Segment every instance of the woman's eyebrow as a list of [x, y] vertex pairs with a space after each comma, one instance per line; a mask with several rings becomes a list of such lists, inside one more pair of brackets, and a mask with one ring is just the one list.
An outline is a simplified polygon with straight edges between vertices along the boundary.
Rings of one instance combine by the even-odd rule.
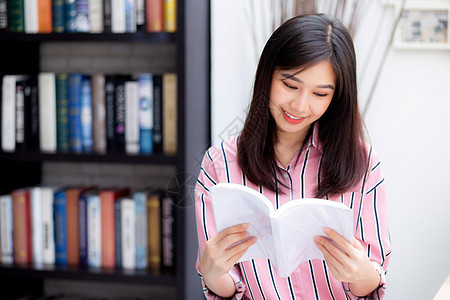
[[[301, 83], [305, 83], [302, 80], [293, 75], [286, 73], [281, 73], [281, 75], [287, 79], [291, 79], [292, 80]], [[333, 85], [329, 84], [324, 84], [326, 85], [319, 85], [315, 87], [320, 88], [325, 88], [333, 90], [335, 89]]]

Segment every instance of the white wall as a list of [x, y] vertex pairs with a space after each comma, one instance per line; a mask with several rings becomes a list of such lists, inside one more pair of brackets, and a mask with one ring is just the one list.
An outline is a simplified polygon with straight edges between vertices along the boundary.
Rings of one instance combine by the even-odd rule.
[[[448, 91], [450, 80], [450, 51], [436, 50], [399, 50], [391, 47], [365, 119], [372, 143], [382, 159], [388, 190], [389, 220], [393, 251], [388, 273], [388, 292], [385, 299], [432, 299], [450, 272], [450, 197], [447, 192], [450, 164], [450, 117], [450, 97]], [[248, 104], [256, 62], [250, 58], [251, 35], [244, 18], [250, 0], [212, 1], [211, 21], [212, 28], [212, 141], [216, 141], [236, 131], [240, 120], [244, 120], [246, 108]], [[382, 54], [389, 39], [390, 29], [395, 19], [395, 11], [384, 8], [378, 1], [370, 7], [370, 14], [365, 15], [361, 29], [355, 38], [359, 68], [361, 107], [365, 105], [376, 72], [380, 64]], [[373, 36], [378, 30], [382, 36], [372, 44]], [[373, 47], [377, 48], [372, 57], [368, 57], [369, 50]], [[234, 26], [230, 21], [230, 14], [236, 22]]]

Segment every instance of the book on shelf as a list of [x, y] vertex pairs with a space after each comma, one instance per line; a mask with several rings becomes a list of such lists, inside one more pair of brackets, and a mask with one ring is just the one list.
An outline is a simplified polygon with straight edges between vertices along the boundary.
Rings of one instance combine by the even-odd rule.
[[148, 218], [147, 203], [148, 195], [149, 195], [147, 191], [137, 191], [139, 192], [134, 192], [132, 196], [135, 203], [135, 238], [136, 236], [135, 245], [135, 269], [146, 269], [148, 266], [148, 245], [147, 240], [148, 236], [147, 231]]
[[125, 33], [126, 31], [126, 21], [125, 4], [125, 0], [111, 0], [111, 32], [114, 33]]
[[[38, 33], [48, 33], [52, 32], [53, 27], [52, 20], [52, 0], [37, 0], [38, 18]], [[26, 0], [24, 1], [28, 1], [30, 0]]]
[[68, 73], [56, 73], [55, 76], [55, 93], [56, 97], [57, 125], [57, 150], [64, 153], [69, 152], [70, 148], [69, 131], [69, 107], [68, 84]]
[[36, 1], [24, 0], [24, 5], [25, 27], [25, 33], [37, 33], [38, 31], [38, 1]]
[[149, 32], [160, 32], [164, 31], [163, 7], [163, 0], [146, 0], [146, 8], [145, 6], [146, 12], [145, 10], [146, 16], [146, 30]]
[[80, 264], [80, 235], [79, 208], [79, 204], [80, 194], [88, 191], [93, 189], [94, 187], [77, 186], [79, 187], [68, 187], [65, 192], [66, 194], [66, 217], [67, 223], [67, 264], [69, 265], [76, 266]]
[[15, 103], [16, 107], [15, 112], [15, 143], [16, 141], [15, 150], [17, 152], [24, 152], [29, 149], [30, 145], [27, 144], [30, 142], [31, 136], [31, 114], [32, 96], [31, 77], [28, 75], [21, 76], [16, 76], [16, 82]]
[[65, 189], [55, 191], [53, 201], [54, 223], [54, 230], [55, 252], [55, 263], [58, 265], [67, 265], [67, 209], [66, 196]]
[[33, 264], [37, 265], [42, 265], [44, 256], [43, 252], [44, 248], [43, 229], [42, 212], [42, 198], [39, 186], [30, 188], [31, 206], [32, 231]]
[[162, 269], [167, 270], [173, 271], [175, 264], [175, 246], [174, 242], [175, 222], [175, 218], [174, 216], [175, 212], [174, 199], [166, 195], [162, 195], [161, 198], [161, 241], [162, 245], [161, 256], [161, 265]]
[[32, 248], [31, 208], [30, 197], [30, 193], [28, 189], [18, 189], [11, 192], [13, 215], [13, 251], [14, 263], [27, 265], [32, 262], [33, 251]]
[[99, 193], [97, 192], [95, 193], [91, 193], [87, 198], [86, 216], [87, 222], [87, 258], [88, 266], [97, 268], [101, 267], [102, 260], [101, 253], [102, 248], [101, 227], [101, 210]]
[[170, 32], [175, 32], [177, 29], [177, 0], [164, 0], [163, 8], [164, 16], [164, 27], [165, 31]]
[[[97, 242], [97, 246], [100, 242], [101, 244], [100, 236], [98, 236], [98, 240], [94, 239], [93, 232], [89, 235], [89, 217], [92, 213], [92, 210], [88, 215], [88, 210], [89, 198], [94, 197], [98, 197], [99, 189], [94, 189], [81, 192], [79, 196], [79, 201], [78, 203], [79, 207], [78, 212], [79, 210], [79, 265], [84, 267], [85, 266], [90, 266], [89, 259], [89, 250], [96, 250], [92, 249], [93, 245], [91, 245], [91, 249], [89, 249], [90, 237]], [[99, 266], [101, 262], [100, 253], [95, 253], [99, 257], [95, 257], [99, 263]], [[95, 203], [92, 200], [91, 206], [93, 209]], [[97, 220], [101, 219], [99, 213], [97, 216]], [[94, 223], [93, 222], [90, 226], [93, 227]], [[92, 259], [92, 252], [91, 257]]]
[[177, 117], [178, 119], [177, 110], [177, 73], [164, 73], [162, 79], [163, 83], [162, 87], [163, 89], [162, 93], [163, 97], [163, 124], [162, 128], [163, 134], [163, 153], [169, 155], [175, 155], [177, 151]]
[[88, 75], [83, 75], [81, 85], [81, 107], [80, 111], [81, 129], [81, 135], [82, 153], [92, 153], [93, 149], [92, 126], [92, 106], [91, 83], [91, 77]]
[[89, 14], [89, 0], [77, 0], [75, 1], [76, 7], [76, 32], [86, 32], [86, 33], [90, 31]]
[[56, 100], [55, 77], [55, 73], [48, 72], [44, 72], [38, 74], [39, 98], [39, 118], [40, 140], [40, 148], [42, 152], [55, 153], [57, 145], [56, 144], [57, 137], [56, 136]]
[[137, 31], [136, 14], [136, 1], [134, 0], [125, 0], [125, 32], [130, 32], [132, 33]]
[[163, 153], [163, 110], [162, 103], [163, 105], [162, 90], [162, 75], [156, 73], [153, 77], [153, 126], [153, 153]]
[[[66, 10], [65, 5], [65, 0], [52, 0], [52, 32], [59, 33], [61, 33], [65, 31], [66, 24], [65, 15]], [[69, 11], [68, 8], [67, 11]], [[71, 4], [66, 4], [69, 5]]]
[[149, 270], [156, 272], [161, 272], [161, 260], [162, 243], [161, 226], [161, 199], [162, 193], [156, 191], [149, 194], [147, 200], [148, 230], [147, 229], [148, 235], [147, 241], [148, 243], [148, 264]]
[[8, 0], [0, 0], [0, 32], [4, 32], [7, 30], [8, 26]]
[[125, 120], [126, 117], [125, 106], [126, 97], [125, 92], [125, 83], [131, 80], [131, 76], [123, 74], [123, 75], [115, 75], [114, 98], [114, 135], [115, 151], [118, 153], [125, 153], [125, 144], [126, 146], [125, 137], [125, 125], [126, 127]]
[[9, 27], [8, 30], [11, 32], [15, 32], [20, 33], [25, 32], [25, 19], [24, 0], [8, 0], [8, 5]]
[[125, 103], [125, 116], [124, 120], [125, 132], [124, 134], [125, 138], [125, 152], [128, 154], [138, 154], [140, 149], [139, 148], [139, 106], [138, 89], [138, 85], [137, 81], [130, 80], [124, 83]]
[[2, 195], [0, 198], [0, 250], [3, 264], [12, 264], [14, 259], [13, 254], [13, 214], [12, 199], [11, 195]]
[[16, 113], [16, 75], [3, 75], [2, 86], [2, 133], [1, 138], [2, 146], [2, 150], [6, 152], [14, 152], [15, 150], [16, 143], [15, 139], [16, 127], [15, 117]]
[[138, 78], [138, 104], [139, 114], [138, 118], [139, 124], [139, 136], [140, 154], [153, 154], [153, 130], [154, 126], [153, 97], [153, 75], [149, 73], [141, 73]]
[[104, 30], [103, 25], [104, 21], [103, 8], [104, 1], [102, 0], [89, 0], [89, 15], [88, 13], [90, 29], [89, 32], [92, 33], [102, 33]]
[[69, 138], [70, 152], [79, 154], [83, 152], [83, 144], [82, 121], [82, 87], [83, 75], [78, 73], [72, 73], [68, 75], [68, 109], [69, 131]]
[[122, 263], [121, 267], [124, 269], [135, 269], [136, 265], [136, 256], [135, 227], [136, 217], [135, 204], [134, 200], [130, 197], [120, 198], [121, 222], [121, 241]]
[[106, 129], [106, 114], [105, 91], [105, 74], [93, 74], [91, 78], [92, 90], [92, 125], [93, 147], [93, 152], [100, 154], [104, 154], [107, 152]]
[[287, 278], [300, 264], [312, 259], [324, 259], [321, 252], [314, 243], [313, 237], [317, 235], [324, 235], [323, 228], [327, 226], [343, 236], [350, 242], [353, 237], [353, 217], [352, 210], [342, 203], [328, 200], [307, 198], [292, 200], [275, 209], [272, 203], [264, 195], [249, 187], [231, 183], [219, 183], [211, 188], [213, 209], [217, 233], [231, 226], [243, 223], [250, 223], [249, 235], [258, 237], [257, 242], [248, 248], [247, 252], [238, 260], [241, 262], [256, 258], [265, 258], [270, 260], [279, 276]]
[[103, 267], [112, 268], [116, 267], [116, 239], [115, 228], [116, 224], [115, 215], [115, 204], [120, 198], [129, 195], [129, 188], [106, 188], [100, 190], [99, 194], [100, 200], [101, 222], [101, 248], [102, 246], [101, 255], [101, 266]]

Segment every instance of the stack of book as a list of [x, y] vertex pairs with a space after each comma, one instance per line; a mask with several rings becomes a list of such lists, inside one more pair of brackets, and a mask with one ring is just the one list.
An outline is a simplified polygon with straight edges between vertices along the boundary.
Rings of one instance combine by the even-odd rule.
[[89, 154], [124, 153], [132, 155], [150, 155], [154, 153], [162, 153], [166, 155], [175, 155], [177, 147], [177, 75], [173, 73], [156, 74], [144, 73], [133, 75], [124, 75], [57, 73], [46, 72], [35, 75], [4, 75], [2, 82], [2, 111], [1, 122], [2, 126], [1, 143], [3, 152], [29, 152], [38, 151], [46, 153], [64, 153]]
[[27, 33], [75, 32], [98, 33], [133, 33], [138, 31], [157, 32], [175, 32], [177, 24], [176, 7], [176, 0], [75, 0], [71, 1], [57, 0], [0, 0], [0, 31]]
[[13, 190], [9, 195], [0, 196], [0, 260], [2, 264], [34, 265], [38, 266], [48, 264], [53, 265], [90, 267], [94, 268], [147, 269], [157, 273], [165, 270], [174, 271], [174, 201], [162, 191], [138, 191], [131, 193], [129, 188], [72, 187], [66, 188], [41, 186]]

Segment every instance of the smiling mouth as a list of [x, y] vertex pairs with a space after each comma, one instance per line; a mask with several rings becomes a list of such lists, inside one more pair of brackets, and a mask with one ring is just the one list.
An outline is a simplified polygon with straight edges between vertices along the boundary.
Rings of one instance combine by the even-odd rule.
[[294, 120], [300, 120], [304, 118], [301, 117], [297, 117], [291, 114], [284, 110], [282, 111], [290, 118]]

